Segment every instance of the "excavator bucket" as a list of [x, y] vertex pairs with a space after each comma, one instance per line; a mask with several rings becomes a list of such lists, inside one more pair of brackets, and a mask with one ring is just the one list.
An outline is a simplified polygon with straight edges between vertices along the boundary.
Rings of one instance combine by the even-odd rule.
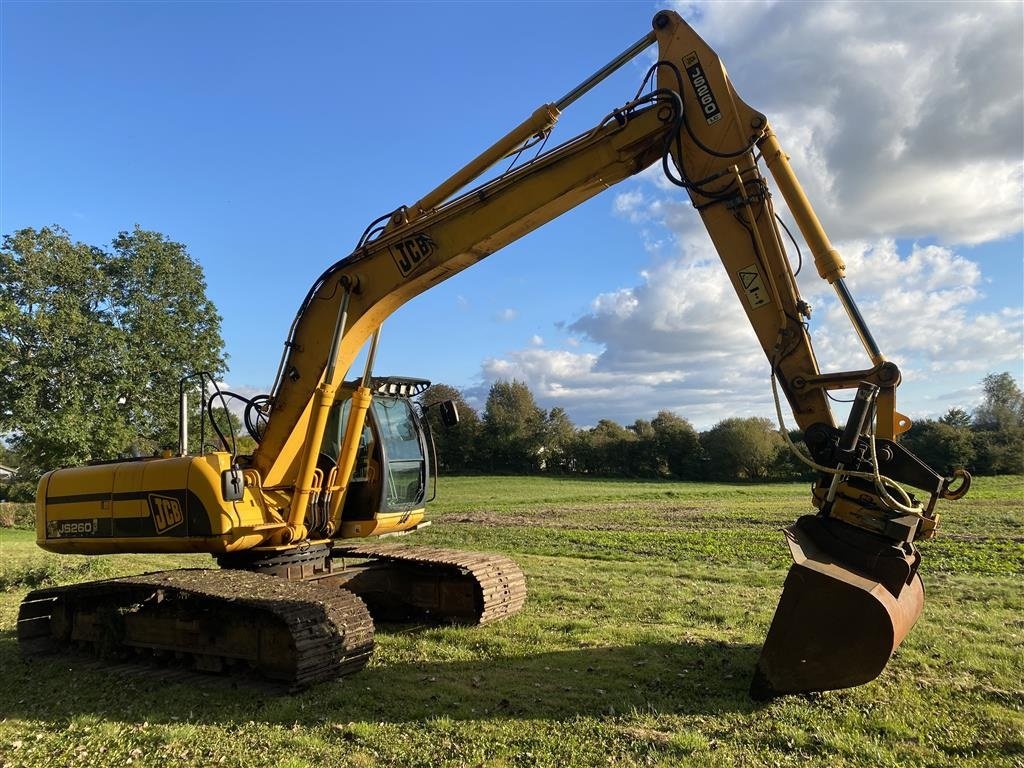
[[845, 688], [865, 684], [878, 676], [920, 615], [924, 601], [923, 586], [916, 567], [918, 556], [860, 559], [855, 568], [826, 552], [820, 545], [821, 531], [813, 518], [803, 518], [785, 531], [794, 561], [787, 576], [781, 598], [761, 652], [750, 691], [752, 698], [763, 700], [782, 695]]

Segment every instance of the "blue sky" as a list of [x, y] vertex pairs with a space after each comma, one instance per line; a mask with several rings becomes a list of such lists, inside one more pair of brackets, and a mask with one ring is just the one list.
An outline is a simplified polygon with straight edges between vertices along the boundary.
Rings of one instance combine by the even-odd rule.
[[[645, 3], [127, 4], [5, 2], [0, 8], [0, 232], [59, 223], [80, 240], [101, 245], [136, 223], [184, 243], [206, 270], [209, 294], [222, 312], [232, 386], [255, 392], [270, 385], [289, 323], [302, 296], [325, 265], [347, 254], [370, 219], [420, 196], [542, 104], [556, 99], [646, 32], [657, 6]], [[907, 372], [900, 407], [911, 414], [936, 415], [952, 405], [973, 405], [981, 375], [997, 369], [1021, 375], [1021, 5], [968, 6], [676, 5], [722, 55], [744, 99], [768, 113], [831, 234], [866, 274], [851, 278], [876, 333]], [[731, 295], [708, 306], [680, 297], [691, 285], [712, 298], [723, 277], [694, 213], [652, 173], [619, 186], [408, 304], [385, 325], [377, 372], [424, 376], [482, 395], [494, 379], [511, 375], [528, 381], [544, 407], [565, 406], [580, 425], [608, 416], [627, 423], [667, 406], [705, 427], [728, 414], [769, 414], [767, 368]], [[563, 140], [590, 127], [633, 94], [649, 61], [642, 58], [565, 113], [553, 138]], [[861, 366], [819, 285], [800, 283], [819, 308], [820, 355], [832, 368]], [[721, 335], [721, 355], [702, 361], [698, 334]], [[887, 276], [905, 281], [896, 294]]]

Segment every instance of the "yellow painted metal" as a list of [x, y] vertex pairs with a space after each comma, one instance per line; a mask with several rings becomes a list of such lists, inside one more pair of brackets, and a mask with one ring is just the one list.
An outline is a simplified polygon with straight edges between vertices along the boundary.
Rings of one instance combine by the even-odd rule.
[[[792, 382], [818, 376], [819, 368], [802, 318], [804, 306], [779, 236], [766, 181], [757, 167], [754, 153], [767, 130], [767, 117], [740, 99], [718, 54], [687, 24], [674, 13], [661, 12], [668, 22], [656, 29], [660, 60], [672, 63], [695, 87], [683, 87], [681, 94], [687, 124], [671, 147], [675, 163], [693, 183], [688, 192], [704, 223], [766, 357], [771, 361], [800, 428], [816, 423], [836, 424], [824, 391], [795, 388]], [[673, 68], [666, 66], [658, 68], [658, 87], [679, 92], [679, 81]], [[714, 100], [718, 113], [707, 115], [708, 93]], [[763, 204], [766, 210], [758, 217], [752, 209]]]
[[[615, 111], [596, 128], [458, 197], [453, 197], [501, 159], [533, 139], [548, 136], [560, 109], [549, 103], [413, 205], [397, 209], [388, 222], [318, 280], [295, 320], [272, 398], [269, 421], [246, 473], [242, 500], [225, 502], [220, 484], [234, 457], [224, 452], [57, 471], [44, 477], [39, 489], [37, 539], [41, 547], [59, 552], [227, 552], [250, 548], [283, 551], [306, 543], [305, 519], [312, 495], [333, 492], [328, 512], [333, 539], [404, 533], [423, 522], [424, 509], [393, 513], [364, 508], [345, 519], [344, 504], [372, 394], [368, 386], [377, 336], [384, 320], [406, 302], [618, 182], [671, 155], [679, 178], [700, 214], [758, 340], [801, 428], [835, 423], [826, 392], [863, 378], [878, 385], [877, 434], [892, 439], [910, 426], [894, 406], [899, 370], [884, 360], [844, 283], [845, 265], [824, 232], [765, 116], [741, 101], [716, 53], [674, 12], [657, 14], [653, 34], [658, 45], [657, 92]], [[795, 561], [757, 672], [778, 692], [814, 690], [858, 684], [876, 676], [920, 612], [923, 596], [912, 548], [899, 557], [912, 577], [895, 591], [880, 579], [893, 569], [879, 561], [862, 573], [842, 558], [866, 562], [856, 543], [816, 544], [809, 530], [795, 527], [790, 532]], [[777, 226], [767, 179], [759, 171], [756, 152], [761, 154], [812, 252], [818, 274], [833, 286], [875, 368], [821, 375], [804, 321], [811, 313], [801, 296]], [[911, 542], [920, 521], [922, 539], [933, 534], [938, 516], [891, 518], [884, 489], [877, 497], [851, 482], [830, 483], [822, 476], [813, 492], [814, 503], [835, 521], [889, 536], [895, 531]], [[326, 476], [317, 465], [329, 413], [349, 368], [369, 337], [375, 337], [362, 383], [355, 391], [336, 468]], [[558, 102], [568, 104], [650, 42], [648, 36]], [[830, 646], [838, 637], [852, 653], [866, 643], [874, 643], [864, 662], [836, 666]], [[968, 476], [947, 498], [962, 496], [970, 484]]]
[[833, 247], [804, 192], [787, 158], [772, 130], [766, 126], [764, 137], [758, 142], [767, 165], [812, 253], [818, 274], [834, 286], [855, 330], [874, 365], [880, 365], [885, 361], [853, 303], [842, 281], [845, 275], [845, 264], [840, 255]]
[[[68, 468], [48, 473], [41, 478], [37, 492], [37, 538], [45, 538], [45, 522], [47, 518], [48, 508], [45, 502], [47, 497], [61, 497], [69, 500], [60, 505], [60, 520], [110, 519], [112, 512], [112, 499], [114, 479], [114, 471], [110, 465], [99, 465]], [[40, 512], [42, 513], [43, 529], [39, 527]]]
[[[37, 494], [37, 544], [48, 551], [83, 554], [197, 552], [221, 553], [254, 547], [267, 539], [272, 530], [262, 527], [281, 522], [267, 510], [258, 493], [247, 487], [242, 501], [224, 502], [220, 494], [221, 473], [231, 466], [231, 454], [218, 452], [195, 457], [156, 458], [58, 470], [43, 475]], [[171, 520], [162, 529], [155, 525], [155, 517], [162, 512], [162, 498], [171, 510], [176, 506], [183, 518]]]
[[[814, 423], [835, 424], [824, 386], [797, 386], [822, 379], [804, 322], [807, 313], [782, 244], [766, 182], [756, 164], [755, 151], [761, 152], [812, 250], [820, 276], [833, 283], [841, 278], [845, 266], [827, 239], [764, 115], [740, 100], [717, 54], [676, 13], [662, 12], [656, 17], [654, 33], [659, 53], [658, 86], [680, 97], [686, 123], [675, 137], [676, 114], [665, 100], [653, 105], [628, 105], [590, 131], [459, 197], [452, 197], [500, 159], [534, 137], [548, 133], [558, 116], [558, 108], [548, 103], [446, 181], [394, 217], [380, 235], [329, 269], [296, 319], [264, 434], [247, 472], [245, 499], [228, 505], [220, 499], [220, 473], [230, 465], [229, 456], [152, 460], [188, 462], [188, 478], [166, 486], [189, 489], [210, 512], [211, 537], [201, 545], [213, 552], [271, 542], [281, 545], [306, 538], [304, 525], [326, 421], [338, 389], [360, 350], [386, 319], [404, 303], [611, 186], [661, 160], [667, 146], [690, 180], [689, 191], [760, 343], [802, 428]], [[368, 525], [341, 520], [341, 512], [369, 399], [366, 381], [353, 405], [334, 481], [330, 514], [336, 531], [349, 537]], [[163, 480], [127, 466], [123, 470], [88, 468], [63, 471], [52, 481], [85, 494], [113, 492], [113, 486], [158, 488]], [[141, 501], [127, 499], [114, 510], [110, 501], [62, 504], [61, 516], [141, 515]], [[898, 416], [889, 392], [879, 399], [879, 433], [896, 434]], [[413, 514], [375, 523], [371, 531], [404, 529], [415, 525]]]
[[912, 427], [913, 423], [910, 418], [897, 411], [894, 414], [895, 431], [897, 435], [905, 433]]
[[394, 513], [379, 513], [371, 520], [342, 521], [340, 532], [340, 538], [362, 538], [370, 536], [377, 536], [407, 531], [413, 528], [423, 521], [425, 514], [425, 509], [419, 509], [406, 512]]
[[537, 109], [530, 117], [436, 188], [408, 208], [408, 221], [418, 218], [441, 204], [459, 190], [478, 178], [497, 162], [507, 157], [521, 147], [524, 143], [547, 134], [554, 126], [560, 114], [558, 108], [551, 104], [545, 104]]
[[[613, 184], [661, 159], [669, 129], [664, 107], [632, 114], [623, 126], [611, 120], [514, 171], [451, 201], [449, 197], [522, 142], [550, 127], [558, 112], [546, 104], [513, 131], [407, 210], [405, 218], [393, 220], [382, 235], [334, 266], [298, 318], [284, 367], [291, 375], [282, 377], [274, 394], [272, 417], [253, 461], [269, 488], [287, 489], [307, 484], [309, 436], [319, 433], [313, 420], [315, 394], [324, 376], [332, 321], [345, 285], [360, 286], [350, 299], [349, 322], [337, 356], [337, 371], [329, 383], [338, 386], [367, 339], [400, 305]], [[705, 120], [699, 90], [682, 85], [670, 67], [658, 68], [658, 86], [680, 94], [689, 123], [679, 138], [675, 160], [698, 184], [690, 191], [761, 345], [772, 364], [800, 427], [816, 423], [836, 423], [824, 391], [817, 387], [798, 388], [792, 382], [816, 378], [820, 372], [803, 322], [806, 306], [799, 293], [773, 215], [754, 216], [754, 205], [763, 205], [773, 214], [767, 184], [756, 166], [754, 151], [762, 151], [814, 254], [820, 275], [831, 281], [843, 275], [843, 263], [827, 239], [764, 115], [739, 98], [717, 54], [676, 13], [664, 12], [655, 30], [660, 60], [673, 63], [685, 79], [695, 65], [717, 99], [717, 119]], [[739, 189], [747, 227], [714, 194], [731, 185]], [[293, 525], [300, 505], [292, 504]], [[750, 284], [763, 287], [754, 297]]]
[[[337, 355], [337, 371], [331, 384], [339, 384], [368, 338], [402, 304], [616, 183], [659, 160], [668, 126], [655, 108], [636, 113], [624, 126], [612, 121], [569, 142], [530, 163], [432, 211], [412, 223], [392, 229], [337, 265], [298, 319], [284, 368], [294, 374], [283, 377], [274, 396], [273, 411], [253, 463], [267, 487], [292, 486], [296, 479], [312, 416], [314, 393], [324, 375], [332, 326], [342, 292], [338, 287], [344, 278], [359, 285], [349, 303], [348, 324]], [[418, 241], [432, 245], [415, 266], [403, 273], [398, 248]]]
[[146, 465], [152, 462], [134, 462], [115, 465], [113, 484], [113, 500], [111, 517], [120, 521], [147, 517], [151, 514], [146, 498], [126, 498], [133, 490], [147, 487], [145, 483], [145, 475]]
[[784, 152], [775, 135], [767, 126], [759, 144], [765, 161], [803, 236], [811, 251], [819, 276], [831, 283], [845, 276], [845, 263], [839, 253], [834, 249], [818, 218], [804, 192], [790, 164], [788, 155]]
[[876, 415], [875, 426], [876, 436], [883, 439], [894, 440], [898, 433], [897, 426], [897, 413], [895, 409], [895, 386], [890, 386], [881, 388], [876, 399]]
[[332, 533], [338, 530], [341, 519], [343, 505], [356, 460], [367, 411], [372, 401], [372, 392], [367, 386], [360, 386], [352, 392], [350, 410], [337, 467], [338, 486], [331, 489], [330, 524], [329, 529]]
[[322, 442], [328, 416], [337, 391], [337, 384], [324, 380], [317, 389], [312, 404], [313, 417], [308, 426], [307, 432], [301, 445], [302, 453], [299, 478], [292, 498], [287, 521], [288, 528], [283, 541], [299, 541], [305, 538], [306, 532], [304, 521], [309, 504], [310, 496], [314, 488], [314, 476], [319, 448]]

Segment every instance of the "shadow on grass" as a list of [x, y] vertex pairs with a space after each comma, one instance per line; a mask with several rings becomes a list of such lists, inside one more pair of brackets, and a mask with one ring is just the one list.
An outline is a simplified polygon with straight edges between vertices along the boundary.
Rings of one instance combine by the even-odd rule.
[[234, 688], [220, 679], [204, 685], [163, 683], [136, 676], [120, 676], [92, 669], [87, 661], [51, 657], [22, 661], [12, 633], [0, 633], [0, 717], [30, 719], [58, 723], [83, 715], [127, 723], [184, 721], [201, 723], [260, 722], [271, 724], [315, 726], [356, 721], [407, 722], [443, 716], [456, 720], [503, 718], [565, 720], [580, 716], [602, 716], [636, 712], [698, 714], [751, 711], [759, 707], [746, 695], [759, 647], [718, 642], [673, 644], [662, 643], [552, 651], [537, 654], [466, 661], [380, 662], [350, 677], [290, 696], [268, 694], [257, 689]]

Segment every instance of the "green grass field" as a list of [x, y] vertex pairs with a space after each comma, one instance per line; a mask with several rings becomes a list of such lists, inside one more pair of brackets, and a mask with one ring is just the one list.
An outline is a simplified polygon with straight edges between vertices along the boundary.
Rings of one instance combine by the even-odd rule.
[[0, 765], [265, 766], [664, 766], [689, 765], [1024, 766], [1024, 478], [980, 478], [967, 500], [944, 504], [940, 539], [923, 544], [927, 604], [922, 618], [878, 681], [856, 689], [754, 704], [746, 695], [750, 677], [789, 563], [780, 529], [809, 508], [805, 484], [763, 486], [481, 477], [445, 479], [432, 526], [408, 542], [508, 553], [524, 567], [531, 594], [524, 612], [505, 623], [483, 628], [380, 627], [372, 665], [353, 677], [286, 698], [216, 684], [196, 687], [105, 675], [74, 662], [20, 660], [13, 633], [18, 603], [31, 586], [210, 563], [205, 556], [60, 558], [35, 549], [32, 531], [0, 528]]

